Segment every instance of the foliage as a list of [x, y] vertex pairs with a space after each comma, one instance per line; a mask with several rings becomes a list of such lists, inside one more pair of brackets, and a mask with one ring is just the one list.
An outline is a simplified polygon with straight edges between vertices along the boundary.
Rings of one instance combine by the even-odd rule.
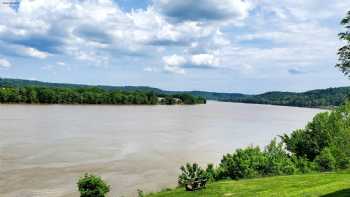
[[283, 143], [277, 143], [277, 139], [273, 139], [269, 145], [265, 148], [264, 155], [266, 157], [266, 161], [264, 169], [264, 175], [287, 175], [294, 174], [297, 170], [294, 163], [293, 162], [290, 157], [285, 150], [283, 146]]
[[92, 175], [86, 174], [85, 173], [84, 177], [80, 178], [77, 184], [78, 184], [78, 188], [80, 192], [80, 196], [83, 197], [105, 197], [105, 196], [110, 190], [110, 186], [105, 183], [100, 177]]
[[215, 181], [217, 176], [216, 174], [216, 170], [213, 164], [208, 164], [208, 165], [205, 171], [207, 175], [208, 180], [209, 182], [213, 182]]
[[336, 68], [337, 66], [345, 75], [349, 76], [350, 72], [350, 10], [347, 14], [347, 16], [342, 19], [341, 24], [342, 25], [344, 26], [345, 30], [345, 32], [341, 32], [339, 35], [340, 40], [344, 41], [345, 43], [345, 45], [338, 50], [338, 64], [336, 64]]
[[172, 96], [174, 96], [174, 97], [179, 99], [185, 104], [192, 104], [201, 103], [205, 104], [206, 102], [206, 100], [202, 97], [198, 96], [200, 97], [195, 97], [189, 94], [177, 94]]
[[292, 157], [291, 155], [291, 160], [296, 168], [298, 173], [308, 173], [315, 172], [319, 170], [314, 162], [310, 161], [306, 158], [302, 157], [296, 157], [294, 154]]
[[263, 175], [265, 164], [266, 166], [266, 158], [263, 153], [260, 149], [259, 147], [249, 147], [245, 149], [240, 149], [236, 150], [233, 154], [230, 154], [224, 155], [222, 160], [221, 161], [220, 166], [223, 168], [225, 176], [229, 177], [232, 179], [251, 178], [261, 176]]
[[315, 158], [315, 162], [318, 166], [320, 170], [321, 171], [331, 171], [335, 169], [336, 165], [336, 161], [331, 152], [329, 148], [324, 148], [319, 155]]
[[293, 132], [290, 136], [285, 134], [282, 138], [286, 144], [289, 151], [296, 154], [296, 156], [301, 157], [305, 157], [311, 161], [321, 152], [323, 148], [329, 146], [332, 137], [335, 132], [338, 132], [332, 126], [330, 121], [334, 120], [334, 118], [330, 119], [330, 116], [334, 116], [328, 112], [323, 112], [325, 113], [320, 113], [316, 115], [310, 123], [308, 123], [305, 129], [299, 129]]
[[270, 92], [262, 94], [256, 95], [249, 95], [237, 97], [229, 99], [225, 99], [224, 101], [236, 102], [247, 103], [268, 104], [275, 105], [296, 106], [301, 107], [331, 107], [338, 106], [344, 103], [350, 94], [350, 87], [342, 87], [340, 88], [330, 88], [322, 90], [314, 90], [301, 93], [285, 92]]
[[223, 177], [229, 177], [233, 179], [251, 178], [265, 176], [287, 175], [294, 174], [297, 170], [296, 166], [291, 158], [287, 153], [283, 147], [283, 143], [277, 143], [275, 138], [265, 149], [264, 151], [261, 151], [259, 147], [249, 147], [244, 149], [240, 149], [236, 150], [233, 154], [229, 154], [225, 155], [221, 161], [220, 166], [223, 170]]
[[350, 103], [347, 103], [330, 112], [326, 112], [316, 115], [313, 119], [304, 129], [300, 129], [295, 131], [290, 135], [286, 135], [282, 136], [282, 141], [286, 144], [286, 148], [297, 157], [305, 157], [310, 161], [314, 161], [317, 156], [319, 156], [326, 147], [328, 152], [329, 150], [335, 159], [337, 168], [345, 168], [349, 166], [350, 154]]
[[206, 171], [203, 170], [198, 164], [194, 163], [192, 164], [188, 163], [184, 166], [181, 166], [181, 174], [178, 178], [178, 184], [185, 187], [187, 191], [192, 191], [199, 190], [205, 187], [206, 184], [208, 180], [208, 177]]
[[206, 170], [205, 170], [207, 174], [208, 180], [208, 182], [214, 182], [220, 180], [221, 180], [227, 177], [225, 174], [224, 169], [220, 166], [215, 167], [213, 164], [208, 164]]
[[[331, 88], [320, 90], [314, 90], [301, 93], [287, 92], [272, 92], [256, 95], [248, 95], [236, 93], [219, 93], [215, 92], [193, 91], [184, 92], [176, 91], [166, 91], [155, 88], [140, 86], [92, 86], [75, 84], [47, 83], [38, 81], [14, 79], [8, 79], [0, 78], [0, 87], [11, 88], [38, 87], [52, 88], [85, 89], [101, 89], [105, 91], [120, 92], [152, 92], [158, 96], [165, 97], [168, 95], [178, 98], [183, 94], [192, 96], [198, 100], [194, 103], [206, 103], [205, 99], [233, 102], [267, 104], [306, 107], [332, 107], [342, 105], [350, 94], [350, 87]], [[184, 104], [190, 104], [192, 99], [185, 99]], [[29, 103], [38, 103], [33, 101]]]
[[[205, 103], [205, 99], [198, 97], [194, 97], [190, 95], [183, 97], [167, 95], [166, 98], [170, 102], [163, 103], [161, 98], [159, 102], [159, 95], [153, 92], [145, 92], [137, 91], [133, 92], [127, 91], [109, 91], [98, 88], [65, 88], [43, 87], [20, 87], [16, 88], [10, 87], [4, 87], [0, 88], [0, 103], [14, 103], [43, 104], [121, 104], [151, 105], [160, 104], [194, 104]], [[192, 102], [187, 102], [188, 98], [190, 98]], [[186, 98], [185, 102], [180, 98]]]
[[137, 190], [138, 196], [139, 197], [145, 197], [145, 195], [143, 191], [139, 189]]

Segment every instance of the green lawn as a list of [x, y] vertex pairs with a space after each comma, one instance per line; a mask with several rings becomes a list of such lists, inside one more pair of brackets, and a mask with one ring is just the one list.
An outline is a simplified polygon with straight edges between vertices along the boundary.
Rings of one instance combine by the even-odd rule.
[[239, 197], [255, 196], [262, 197], [272, 197], [274, 196], [279, 197], [283, 196], [300, 197], [323, 196], [324, 197], [350, 197], [350, 171], [343, 172], [331, 173], [324, 173], [300, 175], [274, 177], [251, 179], [236, 181], [221, 181], [207, 185], [207, 188], [203, 190], [194, 192], [186, 192], [183, 188], [175, 189], [171, 191], [162, 192], [148, 195], [147, 197], [191, 197], [195, 196], [222, 197], [228, 196]]

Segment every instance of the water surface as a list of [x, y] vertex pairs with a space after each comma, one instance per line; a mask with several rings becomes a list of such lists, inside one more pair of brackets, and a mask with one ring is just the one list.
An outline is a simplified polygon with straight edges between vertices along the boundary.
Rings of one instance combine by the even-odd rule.
[[76, 192], [76, 180], [87, 171], [102, 176], [112, 187], [111, 196], [134, 196], [137, 188], [147, 191], [156, 191], [162, 188], [175, 186], [179, 170], [179, 166], [187, 162], [212, 163], [218, 163], [224, 153], [232, 152], [236, 148], [249, 145], [266, 145], [272, 138], [285, 132], [289, 133], [294, 129], [303, 127], [313, 116], [322, 110], [314, 109], [259, 105], [214, 102], [210, 102], [206, 105], [184, 106], [99, 106], [47, 105], [0, 105], [0, 196], [7, 197], [61, 197], [79, 196]]

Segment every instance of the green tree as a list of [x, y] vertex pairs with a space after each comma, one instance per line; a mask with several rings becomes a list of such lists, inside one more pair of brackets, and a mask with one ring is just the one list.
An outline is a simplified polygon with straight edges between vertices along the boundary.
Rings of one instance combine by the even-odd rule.
[[347, 76], [349, 76], [350, 72], [350, 10], [345, 17], [341, 20], [341, 25], [343, 25], [346, 31], [339, 33], [339, 38], [346, 43], [345, 44], [345, 45], [341, 47], [338, 51], [338, 64], [336, 64], [336, 68], [337, 67]]
[[266, 159], [266, 163], [264, 171], [265, 176], [266, 175], [286, 175], [294, 174], [296, 170], [295, 164], [292, 161], [287, 153], [283, 147], [283, 143], [278, 143], [276, 139], [273, 139], [270, 144], [266, 147], [264, 152]]
[[[350, 161], [350, 102], [349, 102], [329, 112], [324, 112], [316, 115], [312, 121], [303, 129], [296, 130], [292, 134], [283, 136], [282, 139], [285, 144], [287, 149], [295, 156], [298, 158], [305, 158], [309, 161], [314, 161], [317, 157], [317, 162], [322, 162], [322, 158], [324, 158], [329, 151], [331, 156], [335, 158], [335, 168], [345, 168], [349, 167]], [[322, 168], [325, 170], [334, 168]], [[325, 154], [321, 158], [320, 157], [321, 154]], [[327, 149], [326, 153], [323, 149]]]
[[323, 149], [321, 153], [315, 159], [315, 161], [318, 166], [320, 171], [331, 171], [335, 169], [336, 167], [336, 161], [334, 157], [331, 152], [331, 151], [328, 147], [324, 149]]
[[92, 175], [86, 174], [85, 173], [84, 177], [80, 178], [77, 184], [80, 192], [80, 196], [83, 197], [105, 197], [105, 196], [110, 190], [110, 186], [105, 183], [100, 177]]

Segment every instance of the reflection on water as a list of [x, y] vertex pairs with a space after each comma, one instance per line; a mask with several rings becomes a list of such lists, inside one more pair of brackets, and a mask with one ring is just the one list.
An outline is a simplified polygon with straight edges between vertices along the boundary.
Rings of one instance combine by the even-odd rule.
[[0, 105], [0, 196], [8, 197], [27, 196], [43, 196], [47, 197], [76, 196], [76, 181], [85, 171], [100, 175], [112, 186], [111, 195], [116, 196], [133, 196], [138, 188], [147, 191], [154, 191], [167, 187], [175, 186], [179, 166], [188, 161], [196, 161], [202, 164], [219, 162], [222, 155], [239, 147], [250, 145], [265, 145], [269, 140], [278, 135], [301, 127], [321, 110], [261, 105], [254, 105], [214, 102], [210, 102], [206, 105], [186, 106], [112, 106], [30, 105]]

